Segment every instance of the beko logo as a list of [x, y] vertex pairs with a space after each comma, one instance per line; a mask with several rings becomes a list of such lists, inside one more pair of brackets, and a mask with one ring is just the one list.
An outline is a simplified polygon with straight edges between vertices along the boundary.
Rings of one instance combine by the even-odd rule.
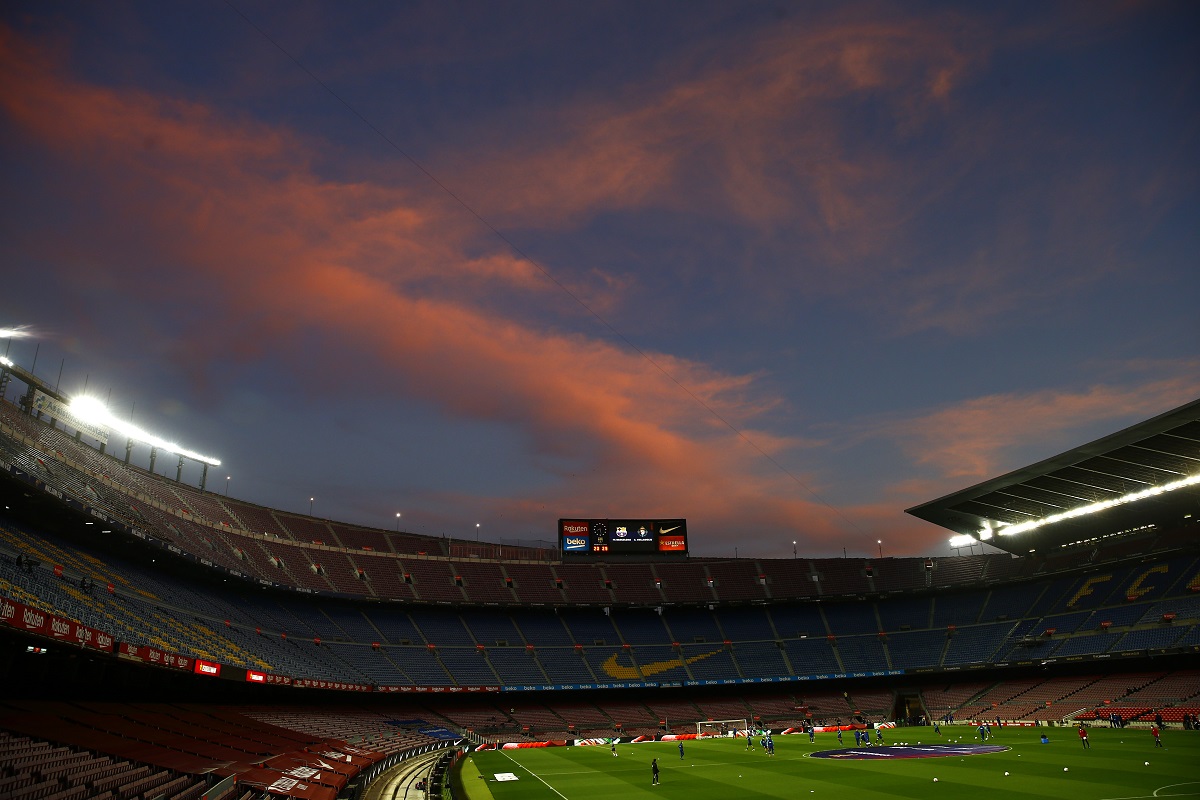
[[568, 551], [579, 550], [584, 550], [588, 549], [589, 541], [587, 537], [573, 536], [566, 536], [564, 539], [564, 549]]

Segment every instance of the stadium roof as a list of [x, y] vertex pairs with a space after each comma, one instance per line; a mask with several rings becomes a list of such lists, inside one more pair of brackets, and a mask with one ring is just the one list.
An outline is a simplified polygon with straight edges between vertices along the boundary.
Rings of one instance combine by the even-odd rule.
[[1046, 552], [1049, 548], [1098, 538], [1138, 533], [1150, 525], [1160, 527], [1179, 525], [1186, 517], [1200, 517], [1200, 483], [1188, 479], [1200, 480], [1200, 399], [1131, 427], [1034, 464], [915, 507], [905, 509], [907, 513], [1013, 553]]

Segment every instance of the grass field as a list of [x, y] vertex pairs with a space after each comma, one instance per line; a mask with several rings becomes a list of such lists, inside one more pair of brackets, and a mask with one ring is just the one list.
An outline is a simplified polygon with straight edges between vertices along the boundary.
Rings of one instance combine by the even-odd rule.
[[[1200, 734], [1167, 729], [1163, 735], [1164, 749], [1155, 749], [1149, 730], [1090, 729], [1091, 751], [1084, 751], [1073, 728], [1010, 728], [996, 731], [989, 743], [1011, 747], [1007, 752], [961, 757], [857, 761], [810, 758], [809, 753], [838, 748], [835, 734], [819, 734], [814, 745], [804, 736], [776, 736], [776, 755], [769, 759], [758, 747], [747, 753], [743, 739], [720, 739], [686, 742], [683, 761], [674, 742], [618, 745], [618, 758], [612, 758], [608, 747], [561, 747], [473, 753], [462, 777], [469, 800], [543, 800], [633, 800], [656, 797], [690, 800], [746, 800], [750, 798], [922, 798], [962, 798], [1037, 797], [1079, 800], [1131, 800], [1138, 798], [1200, 797]], [[971, 727], [945, 728], [940, 739], [928, 728], [892, 730], [886, 734], [890, 743], [979, 742]], [[651, 759], [658, 757], [661, 771], [660, 786], [651, 786]], [[517, 781], [496, 781], [496, 773], [513, 773]], [[1038, 742], [1043, 731], [1051, 737], [1049, 745]]]

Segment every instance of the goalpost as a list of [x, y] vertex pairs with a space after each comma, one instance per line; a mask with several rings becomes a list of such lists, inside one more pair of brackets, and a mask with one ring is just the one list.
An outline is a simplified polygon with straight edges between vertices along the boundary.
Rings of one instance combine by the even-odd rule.
[[748, 730], [747, 719], [714, 720], [702, 722], [697, 722], [697, 738], [733, 736], [746, 736]]

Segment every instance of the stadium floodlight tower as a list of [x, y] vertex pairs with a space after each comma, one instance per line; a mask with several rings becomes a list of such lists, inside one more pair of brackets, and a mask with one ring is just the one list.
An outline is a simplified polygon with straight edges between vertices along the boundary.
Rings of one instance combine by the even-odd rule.
[[180, 481], [185, 460], [193, 460], [203, 465], [200, 487], [201, 491], [205, 490], [209, 466], [221, 466], [220, 460], [185, 448], [146, 431], [130, 422], [119, 419], [97, 397], [79, 396], [72, 399], [67, 409], [74, 418], [86, 424], [112, 431], [125, 436], [127, 440], [127, 450], [126, 461], [135, 441], [151, 446], [150, 472], [154, 472], [154, 466], [158, 450], [178, 456], [176, 482]]

